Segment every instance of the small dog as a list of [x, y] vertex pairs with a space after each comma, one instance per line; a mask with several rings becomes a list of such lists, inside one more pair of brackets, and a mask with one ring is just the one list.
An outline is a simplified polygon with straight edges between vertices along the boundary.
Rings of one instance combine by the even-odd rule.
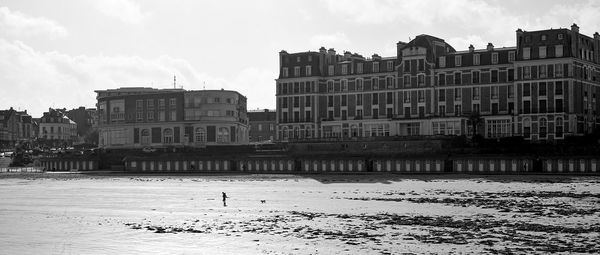
[[263, 204], [266, 203], [266, 200], [261, 200], [259, 201]]

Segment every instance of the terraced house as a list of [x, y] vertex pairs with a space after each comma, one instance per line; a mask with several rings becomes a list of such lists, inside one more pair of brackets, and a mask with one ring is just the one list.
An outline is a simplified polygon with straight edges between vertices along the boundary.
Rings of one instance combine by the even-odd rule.
[[516, 46], [497, 48], [490, 42], [485, 49], [476, 49], [471, 45], [467, 50], [457, 51], [442, 39], [428, 35], [419, 35], [408, 43], [397, 42], [397, 56], [383, 57], [375, 54], [368, 58], [349, 52], [337, 55], [334, 49], [294, 53], [280, 52], [280, 74], [277, 80], [277, 138], [281, 141], [333, 138], [340, 139], [357, 139], [361, 137], [451, 135], [481, 135], [487, 138], [520, 136], [530, 141], [551, 141], [589, 133], [600, 126], [600, 104], [596, 99], [600, 91], [600, 35], [596, 32], [593, 38], [579, 33], [579, 27], [574, 23], [570, 30], [565, 28], [536, 31], [516, 30]]
[[97, 107], [99, 135], [99, 146], [107, 148], [184, 147], [204, 147], [210, 145], [233, 145], [248, 144], [248, 120], [245, 97], [236, 91], [220, 90], [210, 90], [188, 91], [181, 89], [161, 89], [137, 87], [122, 88], [96, 91], [98, 100]]

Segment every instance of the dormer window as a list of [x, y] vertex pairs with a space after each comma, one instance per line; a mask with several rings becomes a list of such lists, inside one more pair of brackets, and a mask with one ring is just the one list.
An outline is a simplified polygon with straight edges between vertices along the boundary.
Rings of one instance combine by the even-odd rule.
[[492, 56], [492, 64], [497, 64], [498, 62], [498, 53], [493, 53]]
[[300, 62], [301, 61], [301, 57], [298, 56], [297, 58], [297, 62]]
[[564, 35], [561, 33], [559, 33], [557, 37], [558, 37], [558, 40], [563, 40]]
[[455, 66], [461, 66], [462, 64], [462, 57], [460, 54], [459, 56], [455, 56]]
[[393, 61], [388, 61], [387, 64], [387, 71], [393, 71]]
[[546, 35], [541, 35], [541, 40], [544, 41], [548, 38], [547, 37]]
[[379, 72], [379, 62], [373, 62], [373, 72]]
[[478, 54], [474, 54], [473, 57], [473, 64], [476, 65], [480, 65], [480, 55]]

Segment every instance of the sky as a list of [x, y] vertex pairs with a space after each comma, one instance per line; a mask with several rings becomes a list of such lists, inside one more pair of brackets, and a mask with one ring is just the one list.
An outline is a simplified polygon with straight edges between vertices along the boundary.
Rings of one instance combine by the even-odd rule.
[[568, 28], [574, 23], [578, 24], [581, 32], [589, 36], [600, 29], [600, 1], [588, 0], [537, 1], [505, 0], [476, 1], [472, 0], [296, 0], [221, 1], [187, 0], [57, 0], [50, 1], [33, 0], [0, 0], [0, 109], [27, 110], [34, 117], [39, 117], [51, 107], [72, 109], [80, 106], [95, 107], [96, 100], [94, 90], [113, 89], [121, 87], [140, 87], [173, 88], [173, 76], [177, 76], [177, 86], [187, 90], [218, 89], [237, 90], [248, 98], [248, 109], [275, 109], [275, 80], [278, 75], [278, 52], [318, 51], [320, 47], [335, 48], [337, 52], [349, 51], [368, 56], [376, 53], [385, 57], [396, 56], [395, 44], [423, 33], [443, 38], [457, 50], [466, 50], [469, 44], [482, 49], [491, 41], [496, 47], [515, 46], [515, 29], [534, 30], [564, 27]]

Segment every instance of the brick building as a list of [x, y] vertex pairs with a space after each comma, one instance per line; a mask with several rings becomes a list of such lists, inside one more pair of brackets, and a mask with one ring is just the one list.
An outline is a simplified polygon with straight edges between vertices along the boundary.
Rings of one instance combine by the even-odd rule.
[[153, 147], [184, 146], [203, 147], [209, 145], [233, 145], [248, 144], [248, 119], [246, 107], [246, 97], [234, 91], [218, 90], [186, 91], [182, 89], [126, 88], [113, 89], [96, 91], [97, 95], [99, 139], [99, 146], [110, 148], [132, 148]]
[[276, 111], [267, 109], [262, 110], [250, 111], [249, 110], [248, 114], [250, 126], [250, 133], [249, 131], [250, 138], [250, 142], [255, 143], [274, 142], [276, 135], [275, 128], [277, 124], [276, 119]]
[[490, 42], [484, 50], [472, 46], [463, 51], [457, 51], [442, 39], [427, 35], [420, 35], [408, 43], [397, 42], [397, 56], [384, 57], [374, 54], [370, 59], [349, 51], [337, 55], [335, 50], [322, 48], [318, 52], [280, 53], [280, 74], [277, 80], [277, 139], [284, 141], [294, 139], [331, 138], [356, 139], [360, 137], [386, 136], [469, 135], [480, 134], [487, 138], [520, 136], [533, 141], [550, 141], [589, 133], [600, 126], [600, 103], [596, 99], [600, 89], [600, 35], [596, 32], [593, 38], [579, 33], [579, 28], [574, 23], [571, 29], [555, 29], [532, 31], [516, 30], [516, 47], [495, 48]]

